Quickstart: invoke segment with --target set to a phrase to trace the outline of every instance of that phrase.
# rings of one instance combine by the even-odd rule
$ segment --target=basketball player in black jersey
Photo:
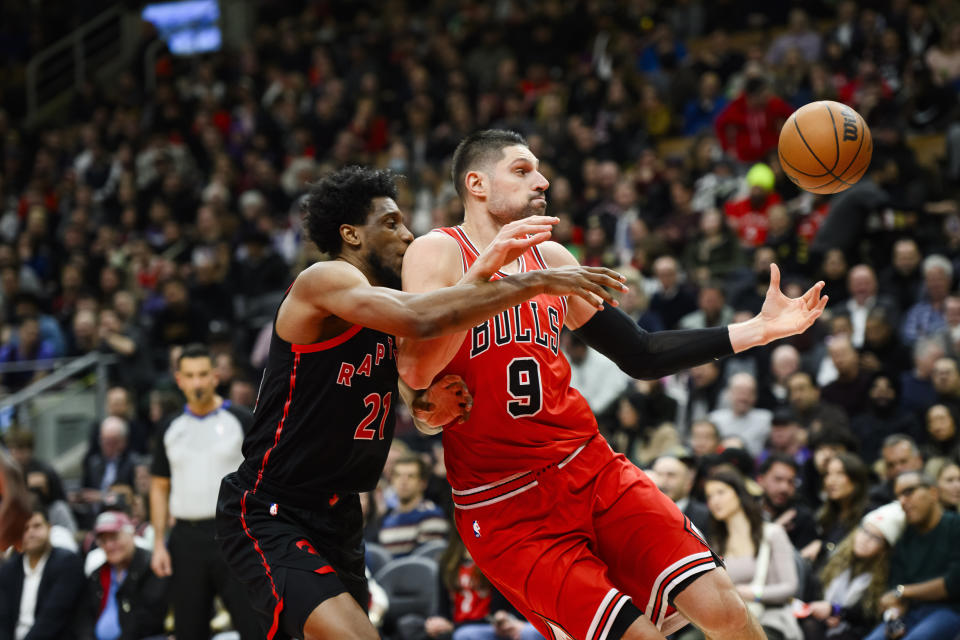
[[[399,291],[402,256],[413,239],[395,202],[396,188],[390,173],[354,167],[340,171],[318,183],[305,202],[305,227],[315,244],[337,259],[313,265],[299,275],[278,309],[253,425],[243,444],[244,464],[222,481],[217,510],[217,538],[230,566],[249,590],[254,607],[262,614],[267,638],[345,639],[378,637],[365,612],[368,602],[359,493],[376,488],[392,438],[398,391],[395,336],[430,337],[446,332],[463,331],[538,294],[577,295],[598,306],[613,299],[604,288],[623,289],[620,275],[608,270],[573,267],[524,273],[492,282],[489,277],[532,245],[548,238],[555,218],[533,217],[508,226],[458,285],[419,296]],[[442,425],[461,415],[457,397],[439,383],[417,400],[428,425]]]

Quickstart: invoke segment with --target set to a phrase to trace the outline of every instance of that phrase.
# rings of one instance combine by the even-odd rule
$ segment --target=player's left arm
[[[769,343],[775,340],[804,332],[824,311],[828,298],[820,295],[825,283],[818,282],[799,298],[788,298],[780,291],[780,273],[776,265],[771,264],[771,281],[761,312],[751,320],[722,327],[690,330],[676,330],[647,333],[622,311],[607,304],[600,310],[570,296],[565,324],[590,346],[606,356],[632,377],[642,379],[656,379],[716,359]],[[549,241],[540,247],[549,267],[577,264],[576,259],[561,245]]]

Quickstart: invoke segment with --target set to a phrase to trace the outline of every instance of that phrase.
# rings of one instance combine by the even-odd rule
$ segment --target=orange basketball
[[[812,193],[829,194],[844,191],[858,181],[865,173],[871,160],[873,147],[871,133],[863,118],[849,106],[833,101],[820,101],[807,104],[796,111],[788,118],[780,133],[778,148],[781,165],[787,176],[799,187]]]

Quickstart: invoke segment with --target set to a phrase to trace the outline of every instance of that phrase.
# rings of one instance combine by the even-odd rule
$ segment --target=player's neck
[[[467,209],[465,216],[465,220],[462,227],[478,250],[482,252],[492,242],[499,232],[503,225],[501,221],[483,210]]]
[[[374,275],[374,270],[360,255],[352,253],[342,253],[336,257],[336,260],[344,261],[358,269],[372,286],[382,286],[383,283],[378,282]]]

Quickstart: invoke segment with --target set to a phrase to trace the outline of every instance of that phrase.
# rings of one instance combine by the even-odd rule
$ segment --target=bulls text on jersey
[[[558,355],[561,326],[561,317],[559,308],[546,306],[547,321],[543,324],[540,312],[541,306],[537,301],[529,300],[501,313],[473,328],[471,334],[470,358],[476,357],[488,350],[492,343],[499,347],[512,343],[533,343],[551,351],[554,355]]]
[[[380,341],[376,345],[375,353],[368,353],[358,365],[342,361],[337,378],[337,384],[349,387],[352,385],[352,378],[356,375],[363,375],[369,378],[371,374],[373,366],[378,366],[385,359],[389,361],[395,359],[393,340],[389,335],[386,340],[386,345]]]

